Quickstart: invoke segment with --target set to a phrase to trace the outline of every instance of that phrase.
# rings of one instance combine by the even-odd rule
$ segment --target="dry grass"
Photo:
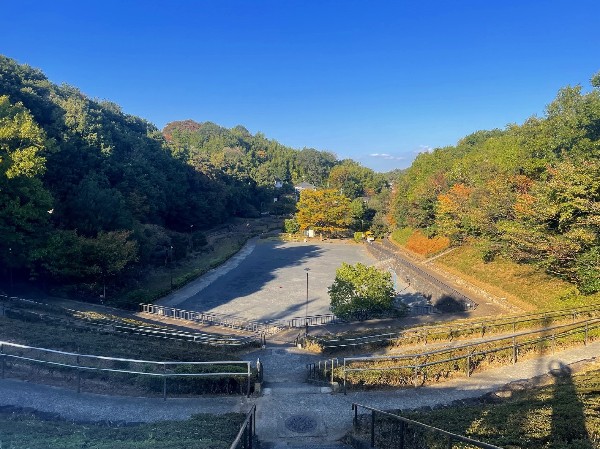
[[[492,295],[503,298],[525,311],[538,311],[581,306],[582,305],[600,302],[600,294],[586,296],[578,295],[576,289],[572,284],[550,276],[533,265],[521,265],[499,257],[488,263],[484,262],[480,250],[473,244],[468,244],[438,258],[435,264],[447,271],[464,279],[470,283],[487,291]]]

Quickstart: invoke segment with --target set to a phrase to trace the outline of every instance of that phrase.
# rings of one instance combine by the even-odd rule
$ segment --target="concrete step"
[[[325,441],[320,441],[308,440],[304,442],[299,441],[291,442],[260,442],[260,449],[352,449],[352,447],[343,443],[336,441],[331,442]]]
[[[312,384],[293,382],[266,382],[263,384],[262,391],[263,395],[307,394],[327,394],[332,393],[332,388],[328,386],[310,385]]]

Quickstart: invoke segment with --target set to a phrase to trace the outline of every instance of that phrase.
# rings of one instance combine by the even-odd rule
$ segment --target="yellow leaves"
[[[297,205],[297,210],[296,219],[302,230],[311,228],[318,232],[334,233],[346,230],[351,222],[351,216],[350,203],[349,199],[344,196],[339,194],[335,189],[323,189],[321,190],[306,190],[302,191],[300,199]]]
[[[0,170],[9,179],[19,176],[33,177],[43,172],[45,159],[37,154],[43,148],[45,141],[45,134],[34,121],[31,115],[21,104],[11,105],[7,96],[0,96],[0,162],[2,166]]]

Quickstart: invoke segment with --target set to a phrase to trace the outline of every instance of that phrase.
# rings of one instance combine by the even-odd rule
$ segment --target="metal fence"
[[[231,444],[230,449],[252,449],[254,445],[256,436],[256,405],[252,405],[251,409],[247,414],[245,420],[242,424],[238,433],[233,443]]]
[[[296,317],[291,319],[287,321],[287,326],[290,328],[304,328],[306,325],[311,326],[315,326],[331,324],[336,324],[343,321],[337,317],[333,314],[325,314],[323,315],[317,315],[302,317]]]
[[[394,342],[399,343],[403,341],[427,344],[432,340],[442,340],[451,341],[465,334],[472,336],[478,335],[483,338],[487,334],[505,329],[509,332],[515,333],[518,327],[532,327],[537,323],[544,325],[554,321],[569,319],[573,322],[582,315],[594,316],[600,313],[600,304],[593,304],[587,306],[522,315],[513,315],[496,319],[476,320],[471,320],[453,323],[410,328],[395,332],[378,333],[370,335],[352,337],[326,338],[310,337],[315,343],[325,349],[335,349],[373,344]]]
[[[192,311],[157,305],[140,303],[140,312],[176,319],[191,321],[234,329],[239,329],[265,335],[271,335],[283,330],[286,326],[277,322],[259,322],[240,317],[209,312]]]
[[[219,378],[246,378],[246,395],[250,396],[252,371],[250,362],[244,361],[183,362],[167,361],[151,361],[100,356],[60,351],[17,344],[4,341],[0,341],[0,361],[2,378],[6,377],[7,371],[17,367],[11,366],[18,362],[35,365],[42,365],[50,369],[59,371],[63,378],[72,379],[72,373],[75,373],[78,394],[81,390],[82,374],[88,372],[107,374],[123,374],[129,377],[138,376],[162,380],[162,398],[167,399],[168,379]],[[234,367],[239,367],[239,371],[231,371]]]
[[[504,337],[423,353],[394,356],[362,357],[343,358],[342,373],[345,393],[349,373],[358,372],[370,372],[383,371],[404,373],[405,384],[411,383],[415,386],[421,385],[431,379],[437,380],[447,377],[453,372],[463,371],[466,376],[470,377],[479,364],[484,361],[489,354],[496,354],[503,352],[509,354],[507,360],[514,365],[518,362],[520,351],[527,346],[539,345],[540,351],[544,352],[548,344],[554,353],[557,341],[581,334],[581,343],[586,346],[592,334],[595,337],[600,336],[600,318],[586,320],[576,323],[516,334],[508,337]],[[429,373],[430,369],[437,365],[443,365],[439,373]],[[393,362],[398,364],[382,366],[382,362]],[[492,344],[491,348],[481,349],[483,346]],[[358,364],[358,368],[352,368],[352,364]]]
[[[370,438],[370,447],[382,446],[389,447],[396,447],[400,449],[408,449],[428,447],[443,447],[449,449],[455,448],[455,443],[460,443],[463,448],[465,443],[470,447],[489,449],[503,449],[499,447],[447,431],[401,416],[356,403],[352,403],[352,408],[354,412],[353,425],[355,431],[359,432],[364,429],[364,423],[359,418],[359,408],[371,413],[370,418],[366,419]]]

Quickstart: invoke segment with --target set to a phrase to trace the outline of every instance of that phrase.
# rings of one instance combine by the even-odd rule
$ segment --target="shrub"
[[[414,230],[411,228],[405,227],[407,228],[402,228],[394,230],[391,235],[391,239],[395,242],[403,246],[405,246],[408,240],[411,236],[413,234]]]
[[[284,230],[286,233],[293,234],[297,233],[300,229],[300,227],[296,219],[292,218],[293,219],[286,219],[284,222]]]
[[[443,236],[427,237],[421,231],[417,230],[411,234],[406,243],[406,248],[416,253],[427,257],[435,254],[447,249],[450,245],[450,241],[448,237]]]
[[[371,316],[389,311],[393,308],[394,289],[390,273],[358,263],[354,266],[344,263],[336,272],[336,278],[328,291],[331,299],[331,311],[339,317],[346,319],[356,318],[365,319]]]

